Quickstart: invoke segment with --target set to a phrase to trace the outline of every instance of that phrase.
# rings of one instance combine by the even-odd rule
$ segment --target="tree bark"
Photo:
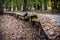
[[[53,2],[54,2],[52,5],[52,13],[55,13],[54,10],[57,10],[57,6],[58,0],[54,0]],[[52,3],[52,0],[51,1]]]
[[[54,3],[54,9],[57,9],[57,1],[55,0]]]
[[[7,11],[11,11],[11,6],[12,5],[8,6],[9,10]],[[10,0],[10,4],[11,2],[11,0]]]
[[[47,0],[44,0],[44,10],[47,10]]]
[[[42,1],[40,0],[40,9],[42,12]]]
[[[24,0],[23,12],[24,11],[28,11],[28,0]]]
[[[0,14],[3,14],[3,5],[2,5],[4,2],[4,0],[0,0]]]

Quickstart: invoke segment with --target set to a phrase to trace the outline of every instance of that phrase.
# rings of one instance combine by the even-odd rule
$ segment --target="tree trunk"
[[[3,7],[1,2],[0,5],[0,13],[3,12]]]
[[[54,8],[56,11],[57,7],[57,2],[59,1],[55,0],[54,1]]]
[[[0,0],[0,14],[3,14],[3,5],[2,5],[4,2],[4,0]]]
[[[20,7],[21,6],[17,4],[17,11],[19,11]]]
[[[40,0],[40,9],[42,12],[42,1]]]
[[[11,6],[9,6],[9,11],[11,11]]]
[[[52,13],[56,13],[53,11],[57,9],[57,2],[59,1],[55,0],[53,1],[54,3],[52,5]],[[51,1],[52,3],[52,0]]]
[[[8,7],[10,9],[7,11],[11,11],[11,5]],[[11,0],[10,0],[10,4],[11,2]]]
[[[47,10],[47,0],[44,0],[44,10]]]
[[[28,11],[28,0],[24,0],[23,12],[24,11]]]
[[[16,7],[17,6],[13,6],[13,11],[15,11]]]

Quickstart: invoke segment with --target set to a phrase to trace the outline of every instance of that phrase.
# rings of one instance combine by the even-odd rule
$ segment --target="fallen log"
[[[19,14],[19,18],[26,19],[28,18],[30,22],[31,21],[37,21],[41,23],[42,27],[42,28],[48,37],[48,38],[53,39],[54,39],[58,36],[60,35],[60,27],[57,26],[60,26],[60,20],[59,22],[60,18],[60,15],[56,15],[48,14],[43,14],[45,15],[41,14],[32,12],[12,12],[9,14],[14,14],[18,16]],[[5,11],[5,13],[6,13],[6,12]],[[8,13],[8,12],[7,11],[7,13]]]

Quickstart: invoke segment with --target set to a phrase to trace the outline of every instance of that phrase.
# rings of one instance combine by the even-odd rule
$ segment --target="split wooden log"
[[[56,22],[55,20],[50,18],[49,16],[48,18],[49,14],[48,16],[46,15],[42,16],[44,15],[37,13],[29,12],[25,13],[27,12],[15,12],[15,14],[20,16],[20,18],[22,18],[27,19],[27,18],[31,20],[29,21],[36,21],[40,22],[44,31],[48,37],[48,38],[53,39],[55,39],[59,34],[60,36],[60,29],[57,24],[58,24],[58,19]],[[52,17],[55,15],[50,15]],[[57,20],[57,16],[55,16],[56,18]],[[60,17],[58,17],[59,18],[60,20]],[[12,11],[12,13],[13,13],[13,12]],[[26,14],[27,14],[27,15],[26,16]],[[58,16],[59,16],[59,15],[58,14]],[[60,24],[59,23],[59,25],[60,25]]]
[[[60,35],[60,31],[59,26],[58,28],[56,24],[58,23],[55,21],[54,21],[49,17],[43,17],[40,21],[41,24],[44,31],[48,37],[48,38],[53,39],[54,39],[58,36]]]

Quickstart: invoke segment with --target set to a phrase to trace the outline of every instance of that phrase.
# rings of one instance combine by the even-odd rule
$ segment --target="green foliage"
[[[6,0],[4,3],[4,5],[18,5],[16,4],[20,5],[23,5],[23,1],[25,0]],[[29,4],[32,5],[36,4],[40,4],[40,2],[42,0],[29,0]],[[42,4],[43,2],[44,1],[41,2]]]
[[[15,6],[20,5],[18,6],[23,6],[24,5],[24,1],[23,3],[24,0],[7,0],[4,2],[4,6],[11,6],[11,5]],[[37,4],[39,5],[43,5],[46,4],[46,6],[49,2],[49,0],[29,0],[29,7],[31,7]],[[53,5],[54,1],[58,2],[56,1],[60,1],[60,0],[50,0],[50,1]],[[58,10],[60,7],[60,6],[58,6]],[[59,5],[58,3],[57,5]]]
[[[23,0],[6,0],[4,3],[4,5],[8,6],[12,5],[16,6],[17,5],[23,5]]]

